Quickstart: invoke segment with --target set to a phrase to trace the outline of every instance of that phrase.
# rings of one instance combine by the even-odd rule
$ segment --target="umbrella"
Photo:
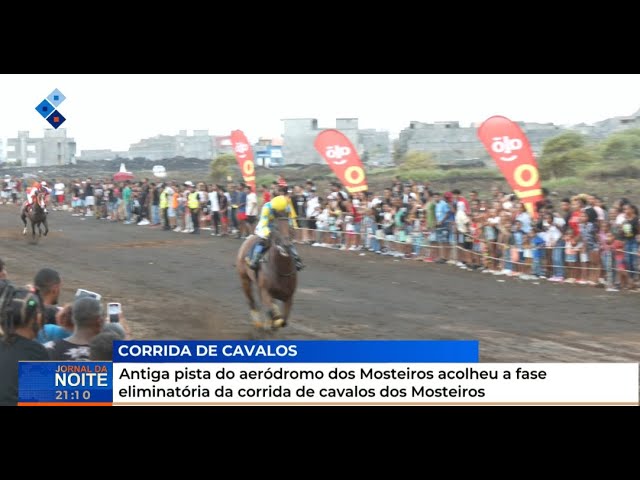
[[[113,175],[113,180],[118,182],[121,181],[130,180],[134,178],[134,177],[133,173],[126,171],[125,163],[121,163],[120,169],[117,173]]]
[[[113,175],[113,180],[118,182],[127,180],[131,180],[134,178],[134,174],[130,172],[117,172],[117,173]]]

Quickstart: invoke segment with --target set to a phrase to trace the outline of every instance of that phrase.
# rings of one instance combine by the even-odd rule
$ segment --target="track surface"
[[[63,277],[62,303],[71,301],[77,287],[102,293],[104,300],[121,302],[135,337],[150,339],[240,339],[263,338],[294,339],[479,339],[482,362],[640,362],[640,295],[636,293],[610,293],[592,287],[539,284],[461,270],[448,265],[428,264],[373,255],[302,246],[298,247],[308,269],[301,272],[290,325],[267,337],[250,326],[247,307],[233,263],[241,241],[210,236],[207,230],[197,235],[161,231],[155,228],[118,224],[57,212],[50,213],[51,233],[32,245],[23,236],[16,207],[0,206],[0,258],[4,258],[11,279],[18,283],[29,283],[38,269],[45,266],[56,268]]]

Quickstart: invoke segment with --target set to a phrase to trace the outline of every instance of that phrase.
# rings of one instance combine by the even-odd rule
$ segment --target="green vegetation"
[[[555,179],[572,176],[589,165],[594,164],[597,160],[597,154],[594,153],[593,148],[587,147],[587,138],[576,132],[568,132],[548,140],[544,143],[542,155],[539,162],[541,174],[543,179]]]
[[[471,168],[446,170],[435,167],[431,169],[425,169],[407,170],[395,167],[393,168],[384,168],[374,169],[368,172],[367,177],[372,179],[381,178],[391,178],[397,175],[404,179],[408,179],[420,181],[443,181],[463,178],[468,179],[503,180],[502,174],[497,170],[489,168]]]
[[[403,160],[398,168],[399,171],[433,170],[436,164],[433,154],[419,151],[410,151],[404,156]]]
[[[277,175],[273,174],[265,174],[256,177],[256,186],[258,187],[264,184],[265,185],[270,186],[273,182],[277,180]]]
[[[640,179],[640,129],[633,129],[615,133],[598,143],[594,142],[589,143],[585,137],[577,133],[566,133],[548,140],[543,147],[543,152],[539,162],[542,178],[546,187],[552,189],[570,185],[576,186],[588,180],[601,181],[620,179]]]
[[[217,183],[222,182],[226,182],[228,176],[234,176],[234,174],[239,173],[239,170],[235,156],[232,154],[222,154],[213,160],[210,165],[210,176],[213,181]]]

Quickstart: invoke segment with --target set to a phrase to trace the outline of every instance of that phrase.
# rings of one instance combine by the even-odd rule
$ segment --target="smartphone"
[[[75,294],[76,298],[87,296],[97,299],[99,301],[101,301],[101,295],[97,293],[82,289],[78,289]]]
[[[120,314],[122,313],[121,304],[119,303],[108,303],[108,308],[107,306],[109,319],[111,323],[118,323],[120,319]]]

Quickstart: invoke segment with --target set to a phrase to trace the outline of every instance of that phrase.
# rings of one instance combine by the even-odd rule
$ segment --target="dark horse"
[[[36,239],[36,225],[38,229],[39,236],[46,236],[49,230],[47,220],[47,215],[44,211],[44,209],[41,205],[43,198],[43,194],[39,192],[30,210],[28,211],[24,210],[21,216],[24,226],[23,235],[27,235],[27,217],[29,218],[32,230],[32,238]],[[41,226],[44,226],[44,232],[43,234]]]
[[[274,328],[283,327],[287,324],[289,317],[297,284],[297,272],[294,259],[290,251],[291,243],[288,218],[280,218],[276,220],[277,227],[270,232],[269,247],[261,263],[257,273],[248,266],[245,259],[249,256],[254,244],[260,239],[256,234],[247,238],[240,247],[237,258],[236,267],[241,280],[243,289],[249,304],[251,317],[256,327],[265,328],[270,326]],[[267,309],[270,317],[269,321],[263,323],[262,316],[254,298],[253,289],[254,283],[259,293],[263,307]],[[274,300],[282,301],[283,309],[282,313]]]

